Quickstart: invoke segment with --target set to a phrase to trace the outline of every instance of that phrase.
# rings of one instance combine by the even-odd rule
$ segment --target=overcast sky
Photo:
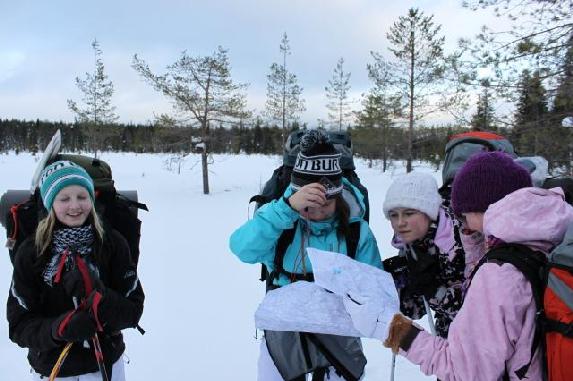
[[[106,71],[115,88],[113,101],[122,122],[145,123],[153,119],[153,115],[172,111],[169,102],[141,80],[130,64],[135,53],[147,62],[156,73],[160,73],[185,50],[191,55],[211,54],[219,44],[229,50],[233,80],[249,84],[248,95],[249,108],[262,112],[266,95],[266,76],[272,63],[280,61],[279,43],[283,32],[288,34],[292,51],[286,64],[298,77],[308,109],[301,118],[313,126],[318,118],[327,118],[325,88],[339,57],[345,57],[345,71],[351,72],[352,96],[357,106],[360,95],[370,86],[365,65],[371,61],[369,52],[373,50],[388,54],[385,34],[394,21],[411,7],[418,7],[428,14],[433,14],[437,23],[442,24],[448,50],[455,47],[458,38],[475,36],[482,24],[491,24],[493,17],[487,12],[473,12],[461,7],[461,0],[398,1],[394,0],[144,0],[53,1],[0,0],[0,118],[38,119],[73,121],[74,115],[67,108],[67,99],[80,100],[81,94],[75,85],[75,78],[94,68],[91,42],[95,37],[100,42]]]

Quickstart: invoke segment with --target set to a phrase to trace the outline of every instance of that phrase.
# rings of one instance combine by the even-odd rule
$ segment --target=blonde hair
[[[46,217],[39,222],[35,234],[35,244],[38,251],[38,256],[44,255],[51,243],[53,231],[57,221],[57,218],[53,209],[53,207]],[[100,219],[92,202],[92,208],[88,217],[91,221],[96,233],[96,237],[100,242],[103,240],[104,230]]]

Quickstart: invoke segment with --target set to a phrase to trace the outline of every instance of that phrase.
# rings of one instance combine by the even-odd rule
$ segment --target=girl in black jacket
[[[130,327],[136,327],[143,310],[144,295],[126,240],[117,232],[103,227],[94,208],[94,188],[92,180],[84,169],[69,161],[58,161],[46,167],[42,173],[40,183],[40,193],[48,215],[39,222],[35,237],[28,237],[19,247],[15,257],[13,275],[7,306],[10,339],[21,346],[29,349],[28,360],[33,369],[34,380],[48,377],[67,343],[73,343],[68,355],[60,369],[58,380],[71,376],[75,380],[91,379],[95,376],[101,378],[95,352],[94,345],[99,341],[108,380],[117,381],[125,380],[121,357],[125,349],[121,330]]]

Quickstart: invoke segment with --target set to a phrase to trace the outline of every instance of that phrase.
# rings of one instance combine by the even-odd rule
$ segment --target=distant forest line
[[[0,119],[0,152],[41,152],[59,128],[62,133],[62,149],[69,152],[80,152],[93,155],[95,144],[98,151],[149,153],[167,153],[182,154],[196,151],[202,135],[200,127],[171,127],[156,125],[113,124],[94,126],[87,124],[43,121],[39,120],[33,121]],[[506,137],[512,142],[520,156],[540,155],[549,160],[552,171],[557,174],[568,173],[571,167],[571,128],[565,128],[556,123],[544,123],[543,127],[524,129],[494,127],[489,129]],[[237,125],[230,127],[210,127],[208,144],[210,153],[282,154],[282,129],[277,126],[269,126],[260,121],[249,127]],[[392,127],[384,129],[364,126],[348,127],[352,138],[354,155],[372,161],[386,159],[389,166],[393,161],[407,160],[408,128]],[[430,162],[438,167],[444,159],[446,144],[450,135],[470,130],[466,127],[451,125],[445,126],[417,127],[414,132],[413,147],[414,160]],[[307,128],[294,123],[289,129]]]

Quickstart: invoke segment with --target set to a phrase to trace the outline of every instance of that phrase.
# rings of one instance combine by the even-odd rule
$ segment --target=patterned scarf
[[[424,237],[415,241],[410,245],[405,245],[405,251],[409,258],[413,258],[412,251],[415,253],[427,253],[431,255],[437,255],[437,249],[435,245],[434,246],[434,241],[436,234],[438,224],[437,221],[432,221],[426,234]]]
[[[53,278],[57,271],[61,257],[66,250],[71,254],[77,254],[84,257],[90,254],[93,249],[94,237],[93,226],[90,224],[85,226],[73,228],[63,228],[55,230],[52,237],[51,252],[52,256],[45,268],[42,275],[44,280],[48,285],[52,286],[53,282]],[[68,270],[74,267],[73,255],[66,258],[65,269]]]

